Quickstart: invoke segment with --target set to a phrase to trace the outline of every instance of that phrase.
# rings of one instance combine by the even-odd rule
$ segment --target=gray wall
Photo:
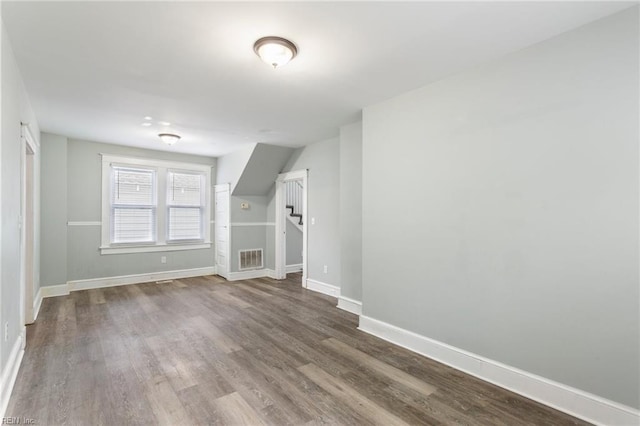
[[[358,301],[362,301],[362,122],[357,122],[340,128],[340,242],[341,264],[341,295]]]
[[[252,153],[243,170],[233,191],[233,195],[242,196],[266,195],[274,185],[275,180],[290,157],[293,151],[292,148],[276,146],[262,143],[258,143]]]
[[[256,193],[252,195],[231,195],[230,200],[231,227],[230,238],[230,272],[239,272],[239,250],[263,248],[265,268],[274,269],[275,229],[273,215],[269,218],[268,207],[273,208],[272,200],[274,192],[274,182],[281,165],[290,154],[292,149],[262,144],[254,144],[219,158],[217,178],[220,183],[230,183],[233,192],[236,187],[239,193]],[[250,208],[246,210],[239,208],[242,202],[249,202]]]
[[[24,329],[20,316],[20,231],[19,227],[21,204],[21,122],[29,123],[34,137],[39,145],[39,128],[28,99],[21,76],[16,63],[9,39],[0,20],[1,42],[1,111],[0,132],[1,136],[0,151],[0,193],[2,201],[0,211],[1,226],[0,233],[0,373],[4,373],[10,352]],[[40,160],[37,156],[34,162],[36,181],[35,192],[39,191]],[[39,278],[39,265],[36,245],[35,274],[36,288]],[[4,341],[4,323],[9,323],[8,341]],[[39,229],[36,223],[35,236],[37,242]]]
[[[263,248],[263,266],[266,267],[267,246],[266,245],[266,226],[262,225],[258,226],[237,226],[232,226],[231,243],[231,272],[239,272],[239,250]]]
[[[230,196],[230,219],[231,223],[263,223],[266,221],[267,211],[267,205],[268,201],[266,196]],[[241,203],[249,203],[249,209],[241,209]]]
[[[263,248],[263,262],[265,269],[267,266],[267,260],[268,252],[273,250],[273,247],[267,246],[266,239],[267,230],[275,226],[266,223],[268,198],[265,196],[230,196],[231,233],[231,242],[230,246],[231,252],[231,272],[239,272],[239,250]],[[241,209],[241,203],[245,202],[249,204],[249,209]]]
[[[230,183],[230,191],[232,194],[257,144],[250,144],[244,148],[219,158],[217,163],[216,178],[216,182],[221,184]]]
[[[474,69],[364,109],[363,122],[363,314],[428,337],[638,409],[639,405],[639,276],[638,225],[639,205],[638,11],[636,7]]]
[[[175,251],[146,253],[101,255],[98,248],[100,244],[100,226],[68,226],[66,252],[66,280],[62,282],[62,268],[55,269],[57,258],[62,255],[43,250],[42,257],[44,265],[54,265],[42,272],[42,283],[53,284],[62,284],[67,281],[196,268],[213,266],[213,249]],[[59,173],[66,173],[66,200],[67,220],[74,222],[101,221],[101,153],[205,164],[215,167],[216,162],[215,158],[169,153],[80,140],[69,139],[66,145],[67,170],[43,168],[42,182],[50,180],[60,182],[65,180]],[[65,203],[64,192],[58,194],[48,194],[42,197],[42,212],[62,210],[56,203]],[[59,224],[51,224],[47,221],[43,221],[42,236],[43,241],[53,241],[60,232]],[[55,146],[59,149],[48,149],[43,152],[43,162],[59,161],[65,145],[61,142]],[[167,257],[167,263],[163,264],[159,261],[162,255]],[[53,136],[43,135],[44,141],[50,141]]]
[[[302,256],[303,242],[303,232],[289,220],[286,220],[286,265],[297,265],[302,264],[303,260]]]
[[[307,213],[308,227],[308,269],[307,274],[308,278],[335,286],[340,286],[340,269],[339,198],[340,172],[339,158],[340,152],[340,142],[338,138],[334,138],[312,144],[296,150],[282,172],[309,169],[308,186],[308,209]],[[323,273],[323,265],[328,266],[328,273]],[[312,218],[315,218],[315,224],[312,224]]]
[[[64,285],[67,281],[67,226],[68,216],[66,199],[68,199],[67,192],[67,138],[63,136],[41,133],[41,150],[43,161],[41,167],[41,206],[43,206],[43,213],[41,217],[41,228],[45,230],[40,246],[41,260],[41,286]]]
[[[266,227],[266,239],[267,253],[265,254],[266,260],[266,267],[270,269],[275,270],[275,226]],[[268,223],[275,223],[275,185],[270,191],[267,196],[267,214],[266,218]]]

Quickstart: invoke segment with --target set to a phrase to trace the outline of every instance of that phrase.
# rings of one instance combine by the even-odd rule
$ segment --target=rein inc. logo
[[[37,423],[35,419],[31,418],[23,417],[3,417],[2,420],[2,424],[5,425],[34,425]]]

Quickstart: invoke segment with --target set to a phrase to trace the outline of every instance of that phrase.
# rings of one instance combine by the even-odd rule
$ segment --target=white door
[[[228,278],[230,257],[229,259],[229,243],[230,239],[229,224],[229,184],[215,185],[215,262],[218,275]]]

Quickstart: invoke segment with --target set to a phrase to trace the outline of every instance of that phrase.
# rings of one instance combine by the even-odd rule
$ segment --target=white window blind
[[[203,231],[204,213],[205,215],[204,202],[204,175],[197,173],[180,172],[174,171],[168,171],[167,198],[168,224],[168,241],[189,240],[204,240]]]
[[[111,170],[111,243],[119,244],[134,243],[153,243],[155,239],[156,220],[155,185],[155,171],[150,169],[142,169],[123,167],[112,165]]]

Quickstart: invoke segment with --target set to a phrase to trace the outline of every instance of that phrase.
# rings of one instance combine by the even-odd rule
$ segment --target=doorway
[[[277,279],[285,279],[287,272],[287,226],[289,226],[290,232],[294,232],[301,231],[302,235],[301,244],[302,286],[306,288],[307,276],[307,216],[308,182],[308,169],[279,174],[276,180],[276,208],[275,215],[276,219],[275,258],[275,274]],[[296,229],[292,231],[292,224]]]

